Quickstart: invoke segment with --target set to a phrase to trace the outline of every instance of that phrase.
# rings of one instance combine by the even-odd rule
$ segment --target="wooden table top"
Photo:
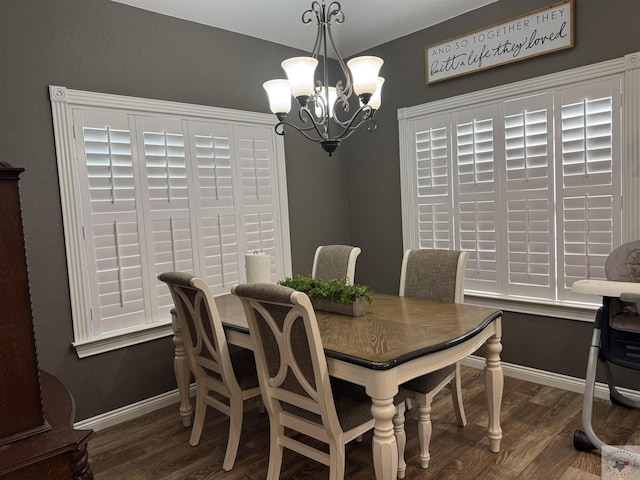
[[[503,313],[499,310],[461,304],[445,303],[400,296],[374,293],[372,303],[368,305],[366,315],[355,317],[315,310],[326,356],[339,359],[373,369],[387,369],[421,356],[451,347],[472,338]],[[248,334],[247,324],[240,300],[231,293],[214,298],[225,327]]]

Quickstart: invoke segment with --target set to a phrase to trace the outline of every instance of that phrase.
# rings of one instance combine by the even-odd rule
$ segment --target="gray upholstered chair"
[[[312,269],[312,277],[321,281],[327,281],[335,279],[340,280],[346,279],[346,284],[353,284],[355,280],[355,270],[357,257],[361,252],[361,248],[344,245],[326,245],[317,247],[315,254]]]
[[[329,376],[325,355],[314,310],[306,294],[281,285],[260,283],[234,285],[232,292],[242,300],[252,340],[263,399],[270,418],[270,453],[267,480],[279,479],[284,447],[330,467],[331,480],[343,480],[345,467],[345,444],[359,437],[375,426],[371,411],[371,400],[367,395],[364,387]],[[404,396],[397,396],[396,402],[401,408],[394,421],[399,451],[399,464],[404,465]],[[328,445],[328,452],[304,440],[310,438]]]
[[[464,279],[468,253],[463,251],[418,249],[416,250],[407,250],[404,255],[401,270],[399,295],[434,300],[451,303],[464,303]],[[420,457],[422,468],[427,468],[430,459],[429,448],[432,429],[430,416],[432,400],[441,389],[450,384],[456,417],[460,426],[466,426],[466,419],[462,399],[460,379],[460,365],[457,363],[412,380],[402,385],[402,389],[407,391],[409,397],[416,400],[418,411],[418,427],[421,449]]]
[[[167,284],[173,298],[178,320],[184,336],[185,348],[191,371],[195,377],[196,395],[195,416],[189,442],[192,447],[199,444],[208,405],[229,416],[230,422],[227,446],[223,464],[224,470],[228,471],[233,468],[239,445],[242,427],[244,401],[260,395],[259,385],[253,352],[247,349],[236,349],[230,353],[219,314],[209,289],[204,281],[190,274],[178,272],[168,272],[158,275],[159,279]],[[258,406],[262,408],[261,399]]]

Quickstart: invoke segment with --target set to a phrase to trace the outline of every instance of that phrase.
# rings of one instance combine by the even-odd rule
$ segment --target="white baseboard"
[[[511,377],[543,385],[579,393],[584,393],[585,383],[585,379],[560,374],[536,369],[524,366],[502,362],[503,372],[505,376]],[[462,360],[461,364],[475,368],[483,369],[485,365],[485,358],[472,355]],[[595,382],[594,395],[596,398],[609,399],[609,389],[606,383]],[[620,387],[616,389],[625,396],[636,400],[640,400],[640,391]]]
[[[176,416],[179,416],[178,404],[180,400],[179,393],[177,389],[152,397],[146,399],[109,412],[74,423],[74,428],[79,429],[92,429],[96,432],[139,417],[170,405],[176,404]],[[195,384],[190,384],[190,397],[195,397]]]
[[[75,423],[74,427],[78,429],[91,429],[98,431],[133,419],[169,405],[176,404],[176,416],[179,416],[178,408],[179,396],[177,389],[154,397]],[[502,362],[503,371],[506,376],[579,393],[584,393],[585,380],[583,379],[508,363]],[[483,370],[485,364],[484,358],[472,355],[462,361],[463,365]],[[596,398],[609,399],[609,390],[607,385],[597,381],[594,394]],[[623,395],[636,400],[640,400],[640,391],[623,388],[617,388]],[[192,383],[190,390],[190,396],[195,396],[195,387]]]

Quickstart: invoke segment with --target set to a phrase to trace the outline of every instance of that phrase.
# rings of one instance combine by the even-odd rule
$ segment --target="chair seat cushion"
[[[372,418],[371,409],[371,398],[367,395],[364,387],[337,378],[331,377],[331,385],[337,414],[343,430],[345,431],[363,423]]]
[[[343,430],[348,430],[372,418],[371,409],[371,399],[366,392],[365,387],[333,377],[331,377],[331,385],[337,414]],[[407,396],[405,391],[400,391],[394,398],[394,405],[397,405],[405,400]]]
[[[455,371],[455,364],[454,364],[436,371],[426,374],[411,380],[401,385],[401,388],[404,389],[425,394],[430,392],[437,386],[450,374]]]
[[[238,347],[232,351],[230,349],[230,356],[233,367],[239,386],[244,390],[250,388],[257,387],[259,384],[256,368],[255,360],[253,351],[245,348]]]

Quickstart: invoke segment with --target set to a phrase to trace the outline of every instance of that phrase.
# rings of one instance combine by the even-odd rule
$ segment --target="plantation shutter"
[[[583,300],[584,296],[573,295],[570,290],[574,281],[585,278],[596,279],[605,279],[604,264],[609,253],[620,243],[621,227],[619,223],[620,197],[619,192],[620,178],[613,173],[613,159],[620,156],[620,129],[619,106],[621,86],[619,78],[557,91],[556,107],[560,117],[557,122],[556,135],[558,139],[557,149],[558,189],[557,215],[561,230],[564,234],[560,240],[559,257],[559,298]]]
[[[415,184],[416,188],[415,221],[418,227],[416,240],[418,248],[439,249],[452,249],[454,244],[452,213],[451,154],[450,114],[427,118],[415,123],[413,134],[415,141]]]
[[[138,210],[141,202],[136,185],[136,177],[130,117],[123,113],[74,110],[75,139],[78,156],[77,166],[82,198],[82,218],[87,268],[89,297],[92,318],[90,335],[100,335],[145,324],[145,286],[146,255],[144,249],[144,232],[139,230],[140,220]]]
[[[161,312],[168,313],[173,303],[168,287],[156,278],[159,273],[170,271],[178,271],[198,274],[194,270],[194,231],[190,217],[190,211],[185,144],[182,122],[177,119],[137,116],[136,123],[140,176],[148,242],[148,261],[151,279],[149,295],[151,307],[149,319]]]
[[[460,250],[469,251],[465,284],[466,288],[494,291],[501,286],[502,282],[498,259],[501,255],[497,228],[498,222],[503,223],[499,216],[496,186],[499,181],[496,170],[495,157],[496,142],[495,135],[497,108],[493,105],[460,111],[452,115],[454,130],[454,163],[453,180],[455,184],[454,195],[454,203],[457,208],[453,217],[457,219],[457,232]]]
[[[233,126],[237,164],[241,206],[240,213],[240,221],[243,225],[245,230],[245,241],[243,253],[250,253],[256,251],[270,255],[271,261],[271,274],[272,280],[284,278],[278,263],[275,261],[278,253],[277,248],[281,241],[276,230],[279,220],[277,215],[278,193],[277,185],[274,184],[275,172],[274,152],[273,145],[270,139],[270,128],[264,127]]]
[[[553,152],[553,120],[551,116],[553,96],[549,94],[541,94],[507,101],[501,104],[504,127],[504,185],[502,194],[506,223],[503,235],[503,242],[507,247],[507,279],[505,290],[508,294],[544,297],[555,296],[554,247],[555,242],[553,188],[554,183],[552,158]]]
[[[193,189],[197,215],[196,221],[198,226],[199,254],[202,270],[200,274],[205,280],[214,295],[227,292],[231,285],[241,282],[241,252],[237,227],[234,197],[232,158],[233,149],[231,135],[231,127],[224,124],[210,122],[190,121],[189,126],[189,140],[194,161],[192,165],[194,184]]]

